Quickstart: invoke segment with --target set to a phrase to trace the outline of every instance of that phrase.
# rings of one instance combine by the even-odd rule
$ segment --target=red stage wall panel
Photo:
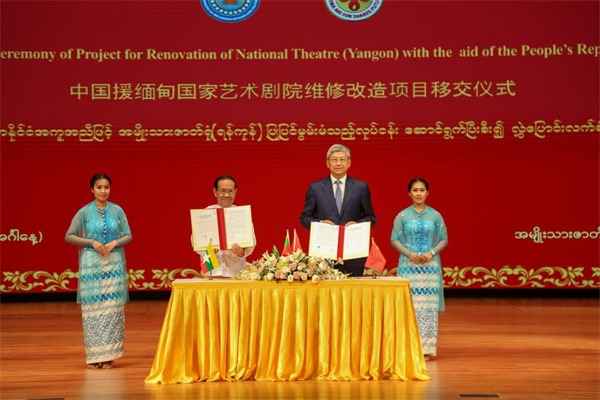
[[[446,288],[541,288],[596,289],[600,287],[599,239],[600,33],[599,1],[465,2],[443,1],[384,1],[376,15],[361,21],[348,21],[335,17],[322,1],[262,1],[255,14],[242,22],[224,23],[209,17],[199,1],[1,1],[1,115],[0,119],[1,173],[1,293],[65,292],[77,289],[77,248],[64,243],[64,235],[76,210],[92,199],[88,181],[95,172],[107,172],[113,180],[111,199],[126,211],[135,240],[125,248],[132,291],[168,290],[173,278],[199,276],[199,259],[191,247],[189,210],[215,203],[211,187],[216,176],[227,172],[238,180],[237,205],[251,204],[258,243],[251,261],[274,246],[282,247],[287,230],[297,229],[303,246],[308,247],[308,233],[298,221],[309,182],[328,176],[324,153],[332,143],[343,143],[352,150],[351,176],[369,182],[378,222],[371,233],[387,260],[385,274],[395,274],[398,256],[389,243],[394,216],[410,204],[406,187],[410,179],[420,175],[432,185],[428,203],[443,214],[449,231],[449,246],[441,255]]]

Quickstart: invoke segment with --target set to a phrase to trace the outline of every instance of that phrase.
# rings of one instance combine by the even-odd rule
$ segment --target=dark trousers
[[[363,276],[364,272],[364,266],[366,262],[367,258],[357,258],[359,259],[344,260],[344,264],[340,264],[336,266],[339,270],[345,273],[349,274],[350,277],[358,277]]]

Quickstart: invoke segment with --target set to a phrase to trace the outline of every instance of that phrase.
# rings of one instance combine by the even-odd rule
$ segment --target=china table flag
[[[292,247],[292,251],[294,252],[298,251],[302,251],[302,247],[298,236],[297,233],[296,229],[294,229],[294,235]]]
[[[379,248],[372,237],[372,243],[367,260],[364,267],[382,272],[385,266],[386,260]]]
[[[211,242],[210,241],[207,247],[206,252],[201,261],[201,268],[203,272],[207,272],[220,267],[219,262]]]
[[[281,254],[284,256],[291,254],[292,250],[291,250],[289,234],[289,230],[287,230],[286,233],[286,238],[284,244],[283,249]]]

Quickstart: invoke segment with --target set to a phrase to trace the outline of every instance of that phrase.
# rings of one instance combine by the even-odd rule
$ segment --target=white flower
[[[293,275],[288,275],[287,280],[289,282],[293,282],[294,280]]]
[[[302,281],[306,281],[308,277],[307,273],[303,272],[301,273],[300,274],[300,278]]]
[[[320,279],[319,275],[313,275],[312,280],[313,283],[318,283]]]
[[[265,276],[265,280],[269,281],[273,280],[274,274],[271,272],[270,272]],[[260,279],[259,277],[258,279]]]

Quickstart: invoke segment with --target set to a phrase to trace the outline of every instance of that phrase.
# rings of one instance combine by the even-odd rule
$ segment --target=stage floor
[[[600,399],[600,317],[599,299],[594,298],[463,298],[447,298],[447,311],[440,318],[438,357],[427,363],[431,381],[368,381],[346,382],[313,381],[291,382],[227,382],[163,385],[145,384],[144,380],[150,371],[168,300],[134,300],[126,305],[126,333],[125,354],[112,370],[89,370],[85,368],[80,310],[75,302],[13,302],[0,304],[0,399],[200,399],[376,399],[439,400],[453,399],[594,400]]]

